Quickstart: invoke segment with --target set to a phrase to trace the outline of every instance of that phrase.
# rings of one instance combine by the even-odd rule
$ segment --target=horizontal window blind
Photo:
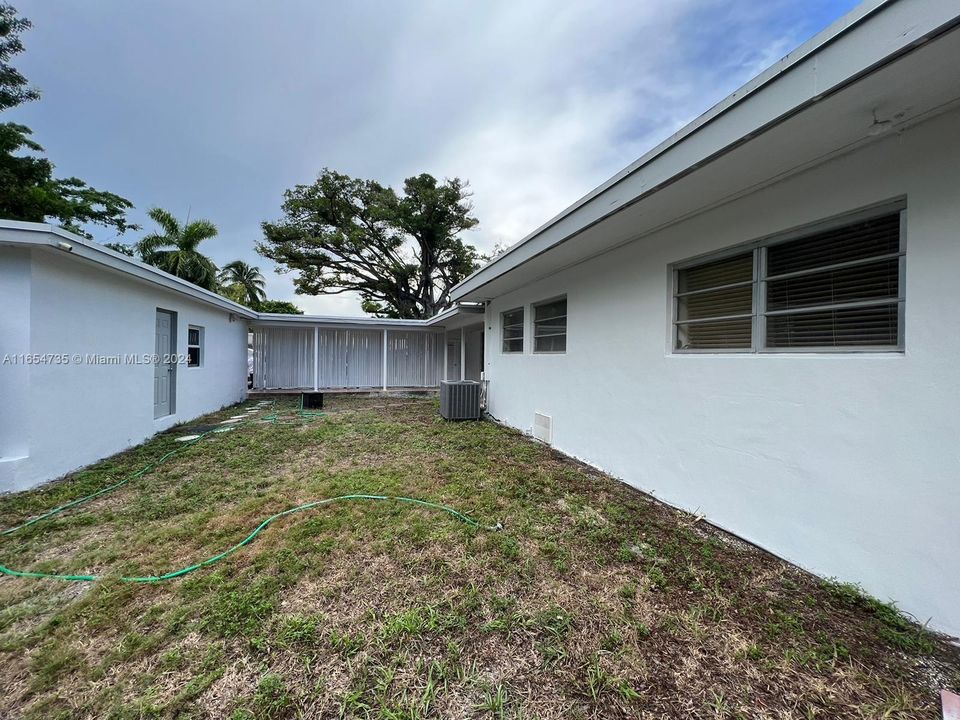
[[[680,270],[677,275],[676,312],[676,348],[681,349],[749,349],[752,344],[754,277],[754,253],[747,253]]]
[[[505,353],[512,353],[523,352],[524,316],[524,311],[522,307],[516,309],[504,312],[501,316],[502,336],[502,351]]]
[[[766,251],[766,298],[765,315],[767,348],[895,347],[899,345],[900,261],[900,212],[854,223],[791,241],[770,245]]]
[[[566,352],[567,303],[566,298],[562,298],[537,305],[533,309],[533,327],[534,352]]]
[[[772,348],[863,346],[897,346],[898,308],[894,305],[868,307],[825,310],[769,317],[767,323],[767,345]]]
[[[784,241],[773,239],[743,253],[680,268],[675,272],[675,349],[695,351],[809,349],[896,349],[902,346],[902,288],[901,211],[895,211]]]

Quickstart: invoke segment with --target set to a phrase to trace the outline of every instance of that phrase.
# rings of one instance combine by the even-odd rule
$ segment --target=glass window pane
[[[677,349],[698,349],[713,350],[736,349],[750,349],[752,345],[752,317],[729,319],[677,325]]]
[[[856,223],[787,242],[772,244],[767,251],[767,275],[772,276],[899,252],[900,242],[900,214],[898,212],[886,216]]]
[[[565,334],[566,330],[566,323],[565,319],[559,320],[554,319],[549,321],[538,323],[536,324],[534,333],[535,337],[547,335]]]
[[[565,352],[566,344],[567,318],[566,320],[567,305],[566,298],[534,306],[534,352]]]
[[[523,325],[523,309],[521,308],[515,310],[509,311],[503,313],[503,326],[519,325]]]
[[[566,298],[536,306],[534,309],[534,319],[537,321],[566,316]]]
[[[767,310],[775,310],[883,299],[897,299],[899,291],[899,257],[873,263],[831,270],[769,281],[767,288]]]
[[[772,348],[807,347],[856,347],[860,346],[893,347],[898,346],[898,302],[887,305],[808,312],[784,315],[767,316],[767,345]]]
[[[523,352],[524,320],[524,308],[518,308],[502,313],[501,318],[502,342],[502,351],[506,353],[511,352]]]
[[[193,346],[188,348],[188,367],[195,367],[200,365],[200,347]]]
[[[508,353],[519,352],[523,352],[523,339],[522,338],[510,339],[505,339],[503,343],[503,352]]]
[[[736,315],[748,315],[752,314],[753,292],[753,284],[718,290],[713,290],[692,295],[678,297],[677,318],[679,321]]]
[[[711,261],[692,267],[682,269],[678,271],[678,284],[677,293],[685,293],[705,290],[741,282],[749,282],[753,280],[753,251],[732,257]]]
[[[554,336],[539,337],[535,338],[535,346],[534,348],[536,352],[565,352],[566,346],[566,335],[552,335]]]

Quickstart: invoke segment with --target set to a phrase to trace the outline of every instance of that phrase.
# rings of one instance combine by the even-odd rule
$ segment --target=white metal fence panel
[[[382,373],[383,333],[377,330],[343,329],[319,329],[318,359],[319,373],[319,386],[325,388],[357,388],[378,387],[382,386]]]
[[[384,331],[380,329],[313,327],[297,328],[261,327],[254,330],[254,387],[260,389],[308,389],[314,386],[315,376],[319,388],[438,387],[443,375],[443,333],[434,331],[386,330],[386,380],[384,384]],[[316,355],[314,347],[315,332],[317,339]]]
[[[387,335],[387,387],[437,387],[442,376],[443,347],[441,334],[435,332],[401,331],[389,331]]]
[[[312,388],[314,381],[314,328],[271,328],[258,328],[254,330],[254,387],[263,389]]]

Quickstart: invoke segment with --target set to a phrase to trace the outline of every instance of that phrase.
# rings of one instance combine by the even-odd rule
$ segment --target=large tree
[[[304,314],[304,311],[291,302],[280,300],[270,300],[268,299],[261,302],[258,308],[259,312],[267,313],[290,314]]]
[[[265,282],[259,267],[250,265],[242,260],[235,260],[225,265],[220,271],[219,278],[221,294],[235,301],[246,305],[256,310],[265,299],[264,288]]]
[[[169,212],[160,208],[151,208],[147,214],[160,226],[160,231],[148,234],[137,245],[137,251],[143,261],[169,273],[209,290],[217,290],[218,274],[217,267],[211,259],[199,251],[198,247],[202,241],[215,237],[218,232],[216,227],[212,222],[202,219],[181,223]]]
[[[284,194],[282,221],[262,223],[264,238],[257,248],[262,255],[279,263],[281,271],[296,271],[295,288],[299,294],[329,295],[352,291],[359,293],[365,311],[380,317],[427,319],[450,304],[450,289],[478,267],[483,258],[472,245],[464,243],[459,235],[477,225],[466,183],[456,178],[439,182],[428,173],[406,179],[401,194],[374,181],[357,179],[325,168],[313,185],[299,185]]]
[[[88,223],[114,228],[119,234],[138,227],[127,221],[126,214],[133,206],[128,200],[118,195],[93,188],[78,178],[54,178],[54,164],[39,155],[44,149],[31,138],[31,130],[26,125],[0,122],[0,217],[33,222],[44,222],[52,218],[64,228],[89,237],[81,225]],[[0,111],[40,98],[39,91],[29,85],[25,77],[10,64],[10,59],[24,50],[19,34],[31,27],[29,20],[17,16],[17,10],[4,3],[0,7]]]

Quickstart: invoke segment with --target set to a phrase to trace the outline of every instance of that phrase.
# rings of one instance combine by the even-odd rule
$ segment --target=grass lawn
[[[438,419],[434,400],[328,396],[329,414],[309,422],[298,420],[292,400],[278,398],[276,407],[289,424],[250,423],[183,448],[170,432],[39,490],[0,497],[2,529],[128,476],[178,446],[182,452],[140,479],[56,517],[0,539],[0,564],[15,569],[105,575],[97,582],[0,578],[0,717],[391,718],[939,718],[937,690],[960,685],[958,650],[848,586],[824,582],[494,423],[447,423]],[[122,584],[118,576],[161,574],[210,557],[241,540],[266,517],[298,503],[348,493],[407,495],[451,505],[485,525],[503,522],[502,532],[474,528],[443,512],[396,502],[359,501],[329,505],[278,519],[247,547],[211,566],[162,584]],[[233,407],[204,420],[212,423],[236,413]]]

